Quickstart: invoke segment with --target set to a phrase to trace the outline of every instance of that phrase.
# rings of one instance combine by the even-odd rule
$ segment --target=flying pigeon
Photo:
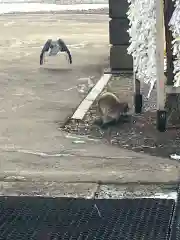
[[[55,41],[51,40],[53,39],[48,39],[43,48],[40,55],[40,65],[42,65],[44,60],[44,56],[45,52],[49,52],[49,56],[54,56],[58,54],[60,52],[66,52],[69,58],[69,61],[71,65],[72,63],[72,59],[71,54],[68,48],[62,39],[59,39]]]

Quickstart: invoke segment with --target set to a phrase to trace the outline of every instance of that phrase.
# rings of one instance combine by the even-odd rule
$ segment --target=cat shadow
[[[130,123],[131,121],[131,116],[129,115],[123,115],[125,116],[121,116],[117,122],[115,119],[107,123],[103,123],[102,119],[100,118],[94,120],[93,125],[95,125],[99,127],[104,130],[109,129],[111,127],[117,127],[122,125],[126,123]]]

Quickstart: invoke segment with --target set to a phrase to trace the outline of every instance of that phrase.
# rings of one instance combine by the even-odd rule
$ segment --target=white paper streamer
[[[150,85],[150,89],[147,97],[149,97],[154,85],[157,80],[156,69],[156,11],[155,6],[156,0],[127,0],[130,4],[129,9],[127,13],[128,18],[130,22],[130,27],[128,31],[130,38],[130,45],[127,49],[128,53],[132,55],[134,62],[134,70],[136,73],[137,78],[141,81],[146,83]],[[175,72],[174,86],[176,87],[180,86],[180,0],[173,0],[175,3],[175,10],[169,24],[171,30],[175,40],[173,43],[173,53],[176,57],[174,64],[174,74]],[[166,59],[165,61],[165,69],[166,67]]]
[[[150,84],[150,90],[148,96],[149,97],[155,83],[157,79],[156,68],[156,17],[155,0],[127,0],[130,4],[129,9],[127,13],[128,18],[130,22],[130,27],[128,31],[130,36],[130,45],[127,50],[129,54],[133,55],[134,65],[134,70],[138,79],[143,82]]]
[[[173,0],[175,5],[175,9],[173,13],[172,17],[169,23],[170,30],[172,31],[173,38],[175,39],[173,42],[173,55],[175,56],[174,65],[174,75],[175,73],[174,80],[174,87],[179,87],[180,85],[180,0]]]

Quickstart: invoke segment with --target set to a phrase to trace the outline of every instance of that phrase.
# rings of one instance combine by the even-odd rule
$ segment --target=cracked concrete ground
[[[92,199],[96,198],[101,199],[111,199],[134,198],[162,198],[177,199],[177,191],[178,187],[177,184],[170,185],[172,184],[167,185],[159,184],[160,185],[152,184],[145,185],[139,184],[119,184],[121,185],[112,184],[88,183],[66,183],[50,181],[46,181],[42,182],[38,181],[23,182],[21,178],[21,181],[4,182],[0,182],[0,196],[32,196],[55,197],[68,197],[81,198]]]
[[[164,183],[175,182],[179,181],[179,163],[164,159],[136,153],[111,146],[101,141],[69,135],[59,130],[59,127],[78,105],[82,99],[76,88],[83,78],[92,77],[95,82],[99,79],[107,62],[109,53],[108,36],[108,16],[104,15],[82,14],[75,15],[57,14],[21,14],[17,15],[0,16],[0,25],[2,33],[0,37],[0,121],[0,171],[1,189],[2,195],[4,190],[8,194],[15,192],[30,194],[34,191],[47,193],[52,190],[52,195],[58,195],[57,191],[82,195],[93,191],[99,181],[105,184],[111,183],[144,182]],[[73,65],[69,66],[62,56],[54,69],[48,69],[49,65],[39,68],[39,54],[42,46],[48,38],[59,38],[63,38],[68,44],[73,56]]]

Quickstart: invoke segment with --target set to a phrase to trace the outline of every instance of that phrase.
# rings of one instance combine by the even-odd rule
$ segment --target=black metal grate
[[[0,239],[7,240],[61,240],[116,240],[120,239],[133,240],[138,240],[142,239],[147,240],[166,239],[169,230],[170,218],[174,205],[174,201],[165,199],[129,199],[109,200],[105,199],[101,200],[92,200],[65,198],[16,197],[0,197]]]
[[[179,186],[178,192],[177,201],[175,205],[174,211],[172,219],[171,229],[170,240],[180,240],[180,188]]]

